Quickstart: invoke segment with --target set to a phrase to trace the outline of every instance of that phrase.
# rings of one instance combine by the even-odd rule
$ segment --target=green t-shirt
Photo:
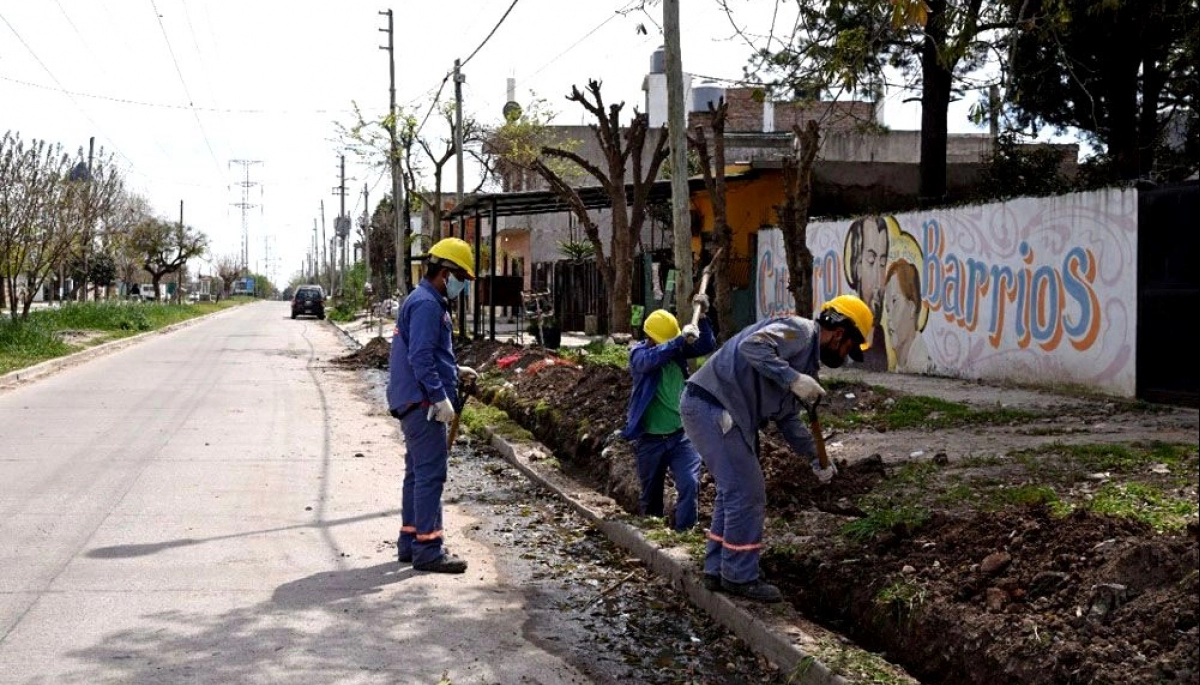
[[[643,415],[642,424],[644,432],[653,435],[663,435],[672,433],[682,428],[679,408],[681,395],[685,380],[683,371],[678,364],[672,361],[662,368],[658,385],[653,399]]]

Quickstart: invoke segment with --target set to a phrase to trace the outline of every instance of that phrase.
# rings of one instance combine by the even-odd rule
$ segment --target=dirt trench
[[[1064,683],[1195,682],[1200,661],[1197,524],[1165,531],[1148,524],[1100,514],[1089,503],[1116,491],[1142,493],[1146,487],[1194,503],[1197,493],[1196,415],[1098,398],[1010,406],[1001,411],[953,413],[959,409],[860,381],[829,382],[830,402],[823,410],[830,445],[841,471],[830,485],[822,486],[771,430],[763,434],[761,460],[768,487],[768,529],[762,569],[801,613],[849,637],[929,683],[992,682]],[[482,396],[552,449],[564,471],[613,498],[632,515],[636,512],[638,487],[630,445],[612,434],[622,426],[631,380],[624,369],[577,365],[547,352],[479,341],[459,348],[459,360],[485,374]],[[926,407],[923,423],[906,427],[874,420],[900,403]],[[710,515],[713,487],[706,474],[700,502],[702,522]],[[1092,441],[1112,446],[1072,452],[1069,445]],[[1185,443],[1157,444],[1162,435]],[[1195,519],[1194,506],[1180,514]]]

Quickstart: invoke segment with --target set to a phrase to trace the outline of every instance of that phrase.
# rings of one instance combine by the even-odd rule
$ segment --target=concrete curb
[[[12,371],[0,376],[0,391],[11,389],[21,385],[53,374],[61,370],[126,348],[140,343],[154,336],[166,334],[185,328],[209,317],[222,314],[230,310],[226,309],[200,316],[132,336],[104,343],[60,357],[48,360],[29,367]]]
[[[551,467],[542,467],[536,462],[550,458],[551,452],[538,442],[512,442],[491,427],[486,427],[489,443],[528,478],[555,494],[579,514],[591,522],[612,541],[633,554],[657,574],[668,579],[674,587],[686,593],[691,602],[737,635],[755,651],[791,677],[789,682],[807,685],[845,685],[847,681],[833,672],[805,649],[805,644],[815,644],[816,637],[797,630],[795,623],[786,619],[795,615],[792,610],[776,606],[755,611],[725,595],[705,589],[694,563],[683,548],[664,548],[647,539],[638,528],[618,519],[626,514],[614,500],[581,485]]]

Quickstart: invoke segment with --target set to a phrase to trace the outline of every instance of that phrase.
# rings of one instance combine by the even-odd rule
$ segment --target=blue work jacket
[[[758,431],[770,421],[774,422],[795,453],[807,457],[815,456],[815,444],[810,431],[797,415],[805,408],[790,389],[791,383],[801,374],[817,377],[819,369],[819,323],[799,317],[776,317],[751,324],[725,343],[687,382],[699,386],[718,399],[740,430],[751,450],[755,450]]]
[[[422,279],[418,286],[405,300],[397,316],[390,347],[387,397],[390,411],[403,410],[412,404],[434,404],[448,397],[457,407],[457,366],[452,343],[452,323],[449,300],[437,291],[428,280]]]
[[[627,411],[627,424],[622,433],[623,438],[633,440],[641,436],[643,432],[641,422],[656,393],[663,369],[668,363],[677,363],[687,378],[687,360],[708,354],[716,348],[712,327],[706,316],[699,319],[700,336],[691,344],[687,343],[685,336],[680,335],[661,344],[656,344],[651,340],[642,340],[631,349],[629,363],[633,381],[633,387]]]

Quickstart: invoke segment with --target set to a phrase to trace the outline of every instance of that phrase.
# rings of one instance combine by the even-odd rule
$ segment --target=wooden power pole
[[[673,212],[673,250],[676,273],[676,294],[677,316],[682,322],[691,320],[692,268],[692,243],[688,181],[686,126],[680,34],[680,0],[663,0],[663,26],[665,37],[665,52],[668,104],[668,138],[670,150],[672,204]]]

